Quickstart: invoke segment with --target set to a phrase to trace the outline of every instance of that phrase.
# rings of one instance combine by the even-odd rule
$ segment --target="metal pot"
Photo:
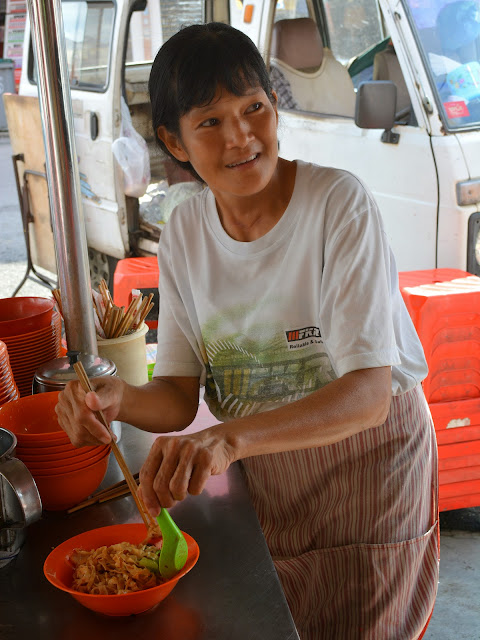
[[[42,513],[42,505],[38,489],[32,476],[24,463],[13,456],[17,442],[16,436],[8,430],[0,428],[0,568],[9,563],[18,553],[25,539],[26,527],[40,518]]]
[[[73,366],[77,361],[81,361],[89,378],[116,374],[116,365],[110,360],[95,355],[82,353],[75,351],[68,351],[66,357],[58,358],[50,361],[42,365],[35,373],[32,385],[32,394],[54,391],[62,391],[69,381],[78,379],[75,370]]]

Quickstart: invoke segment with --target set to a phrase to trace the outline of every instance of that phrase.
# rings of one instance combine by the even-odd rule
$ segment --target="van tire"
[[[98,251],[89,247],[88,252],[91,285],[97,292],[99,289],[99,284],[103,278],[106,282],[109,290],[113,297],[114,277],[115,269],[118,262],[118,259]]]

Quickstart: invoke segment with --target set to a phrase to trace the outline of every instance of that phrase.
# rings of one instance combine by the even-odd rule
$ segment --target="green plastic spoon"
[[[188,553],[188,547],[184,536],[166,509],[162,508],[160,513],[156,518],[158,524],[162,533],[163,540],[159,558],[159,567],[160,575],[165,579],[170,579],[182,569],[187,561]]]

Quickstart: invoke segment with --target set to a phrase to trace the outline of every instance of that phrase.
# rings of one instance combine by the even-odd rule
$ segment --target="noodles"
[[[70,559],[75,568],[73,574],[72,589],[85,593],[101,595],[107,595],[120,594],[148,589],[163,582],[162,578],[155,572],[138,563],[141,562],[149,565],[153,568],[158,566],[159,547],[145,544],[135,545],[124,542],[109,546],[103,546],[90,551],[75,549]]]

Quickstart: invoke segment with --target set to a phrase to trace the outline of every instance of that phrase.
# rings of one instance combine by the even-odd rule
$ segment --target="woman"
[[[347,172],[278,158],[276,97],[260,54],[247,36],[226,25],[215,24],[187,26],[160,48],[151,70],[150,87],[154,130],[161,148],[209,186],[176,208],[162,233],[159,247],[160,299],[157,361],[152,382],[138,389],[112,377],[96,381],[96,393],[84,394],[78,383],[71,383],[60,396],[57,412],[62,425],[76,446],[109,441],[109,435],[91,412],[102,408],[108,420],[119,419],[151,432],[169,432],[183,429],[194,420],[201,384],[210,410],[222,422],[197,434],[157,438],[140,473],[141,493],[152,514],[202,490],[209,475],[223,473],[233,461],[242,460],[248,487],[302,640],[325,638],[391,640],[420,638],[434,604],[438,574],[435,435],[421,385],[427,371],[422,349],[398,290],[397,273],[374,200],[359,180]]]

